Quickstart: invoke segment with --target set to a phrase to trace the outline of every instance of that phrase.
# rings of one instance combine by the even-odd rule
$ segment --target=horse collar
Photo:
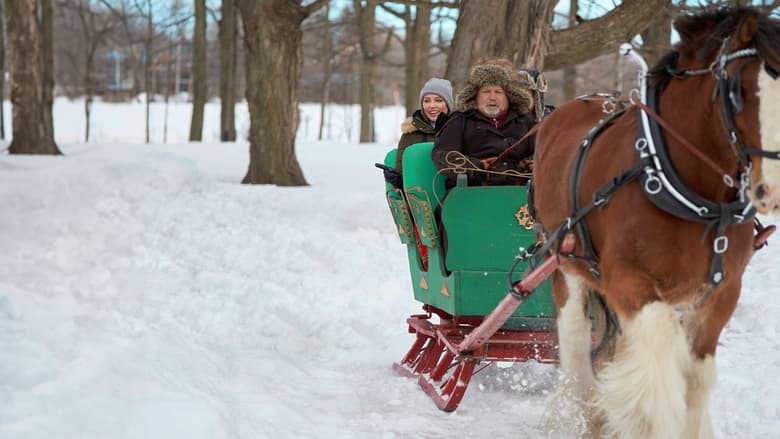
[[[736,200],[729,202],[715,202],[702,197],[687,187],[677,173],[670,159],[661,127],[654,118],[643,117],[643,110],[639,109],[638,132],[636,146],[642,171],[640,178],[640,182],[644,192],[651,202],[661,209],[679,218],[706,224],[715,230],[713,241],[713,258],[710,271],[709,282],[711,286],[716,286],[724,279],[722,255],[728,248],[728,239],[725,233],[726,227],[751,221],[755,215],[756,209],[744,194],[745,187],[740,188],[740,194]],[[648,91],[648,107],[657,113],[657,91],[651,87]],[[749,163],[740,178],[740,186],[745,186],[749,181]]]

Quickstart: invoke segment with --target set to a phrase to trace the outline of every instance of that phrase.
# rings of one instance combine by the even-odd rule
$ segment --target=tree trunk
[[[460,90],[466,82],[471,67],[480,57],[500,55],[497,51],[497,40],[503,37],[505,31],[504,22],[500,18],[505,16],[508,0],[462,0],[459,12],[455,31],[449,53],[445,77],[451,81],[454,90]],[[485,33],[485,29],[491,30]]]
[[[510,59],[517,67],[524,66],[540,69],[543,67],[555,2],[544,0],[532,0],[521,2],[514,2],[510,0],[463,0],[451,49],[449,59],[454,61],[448,63],[446,77],[452,81],[454,88],[459,88],[465,83],[471,66],[480,58],[492,56],[501,56]]]
[[[93,94],[91,88],[91,81],[90,75],[93,63],[91,59],[88,58],[87,62],[86,85],[84,111],[85,109],[85,129],[84,142],[87,143],[89,142],[90,131],[91,111],[93,100]]]
[[[509,0],[462,0],[461,7],[450,53],[446,76],[456,89],[464,84],[471,66],[478,58],[490,56],[505,56],[519,66],[526,66],[538,69],[556,70],[564,67],[581,63],[602,54],[617,50],[619,44],[630,40],[633,36],[647,28],[655,15],[669,6],[671,0],[626,0],[603,17],[583,22],[572,28],[552,31],[551,26],[554,2],[539,0],[516,2]]]
[[[522,6],[513,4],[507,10],[513,16],[507,16],[507,25],[508,37],[499,40],[498,52],[509,58],[517,66],[524,66],[534,68],[541,71],[544,67],[552,21],[554,12],[555,2],[547,0],[531,0],[522,3]]]
[[[151,91],[151,78],[150,65],[152,46],[154,35],[153,13],[151,0],[146,0],[147,14],[147,31],[144,43],[144,58],[143,62],[144,74],[145,106],[145,143],[150,143],[150,106],[152,89]]]
[[[653,66],[669,48],[671,43],[672,15],[668,9],[662,13],[658,14],[653,20],[651,25],[641,33],[643,43],[641,52],[648,65]]]
[[[57,155],[61,153],[54,142],[51,129],[47,124],[45,105],[44,74],[43,36],[45,32],[40,27],[45,21],[39,23],[37,19],[40,11],[37,0],[16,0],[6,3],[9,65],[11,74],[11,90],[13,133],[13,138],[9,148],[10,154],[46,154]]]
[[[206,11],[205,0],[194,0],[195,8],[195,21],[193,41],[193,50],[194,54],[193,58],[192,85],[192,112],[189,141],[201,141],[202,137],[204,112],[205,103],[207,96],[206,71]]]
[[[374,141],[373,119],[374,99],[375,94],[374,85],[374,78],[377,55],[374,41],[376,0],[367,0],[365,6],[361,5],[361,0],[352,0],[358,17],[359,25],[359,35],[361,51],[361,59],[359,75],[359,99],[361,110],[361,118],[359,142],[365,143]]]
[[[416,11],[413,18],[410,6],[406,10],[406,22],[408,31],[404,41],[405,59],[405,77],[406,81],[405,92],[405,104],[407,115],[411,115],[415,111],[420,108],[419,93],[428,76],[428,63],[430,44],[431,4],[420,4],[416,5]]]
[[[5,47],[6,47],[5,34],[5,15],[4,0],[0,0],[0,139],[5,140],[6,137],[5,132],[5,117],[4,106],[5,96],[4,92],[5,86],[6,58]]]
[[[53,117],[52,113],[53,107],[54,73],[53,25],[53,13],[51,0],[39,0],[41,9],[41,23],[40,27],[41,37],[42,61],[42,89],[43,105],[42,109],[44,121],[44,127],[46,131],[46,136],[54,143],[54,136]]]
[[[329,3],[325,7],[323,29],[324,47],[322,59],[323,69],[323,75],[320,98],[320,120],[318,132],[318,140],[323,140],[324,127],[326,123],[326,109],[329,101],[330,87],[332,72],[332,68],[331,61],[333,49],[329,14],[330,10]]]
[[[220,90],[221,112],[221,125],[220,129],[222,141],[236,141],[235,116],[235,104],[236,98],[235,94],[236,80],[236,16],[234,0],[222,0],[221,19],[219,29],[220,51]]]
[[[576,98],[576,89],[577,69],[577,65],[570,65],[563,68],[563,90],[562,88],[564,102]],[[568,26],[572,27],[576,25],[576,19],[578,12],[578,0],[569,0],[569,9]]]
[[[308,186],[298,162],[295,151],[295,137],[298,125],[298,87],[302,66],[302,34],[301,23],[314,6],[323,6],[323,2],[319,0],[305,8],[299,5],[291,5],[290,0],[237,0],[236,4],[240,11],[245,33],[247,87],[246,96],[250,114],[250,161],[248,171],[242,182],[248,184],[273,184],[283,186]]]
[[[166,79],[164,101],[164,112],[163,135],[163,144],[167,143],[169,112],[170,96],[172,92],[173,85],[175,81],[171,81],[173,73],[173,65],[174,41],[169,39],[168,56],[168,60],[166,68]]]

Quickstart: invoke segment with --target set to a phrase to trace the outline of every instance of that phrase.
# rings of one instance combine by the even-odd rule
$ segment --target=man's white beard
[[[500,107],[496,106],[483,106],[480,110],[483,114],[489,117],[493,118],[501,114],[502,111]]]

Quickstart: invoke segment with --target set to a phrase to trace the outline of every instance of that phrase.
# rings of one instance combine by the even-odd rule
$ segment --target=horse
[[[560,362],[558,383],[544,410],[549,437],[682,438],[711,438],[713,434],[707,403],[716,380],[715,355],[719,337],[736,308],[745,269],[754,252],[755,230],[766,231],[754,215],[777,212],[780,204],[780,160],[780,131],[776,123],[780,99],[780,23],[760,10],[747,7],[708,9],[675,18],[674,25],[680,39],[647,75],[646,91],[633,91],[629,102],[593,95],[562,104],[542,121],[537,134],[533,176],[534,211],[541,239],[552,253],[565,235],[575,234],[577,244],[573,254],[559,254],[560,264],[552,279]],[[609,323],[600,344],[594,328],[596,320]]]

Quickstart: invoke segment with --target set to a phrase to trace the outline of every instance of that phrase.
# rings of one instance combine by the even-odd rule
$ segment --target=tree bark
[[[245,33],[247,90],[246,94],[250,115],[250,160],[248,172],[241,182],[247,184],[273,184],[283,186],[308,186],[298,162],[295,151],[295,137],[298,125],[298,87],[302,66],[302,21],[316,8],[324,5],[324,0],[318,0],[305,7],[289,0],[237,0]]]
[[[5,93],[4,94],[5,86],[6,58],[5,46],[6,48],[5,33],[5,13],[4,0],[0,0],[0,139],[5,140],[6,137],[5,132],[5,113],[4,109]]]
[[[563,86],[562,91],[564,102],[576,98],[576,89],[577,69],[577,65],[569,65],[563,68]],[[578,11],[578,0],[569,0],[569,9],[568,26],[573,28],[576,24]]]
[[[524,66],[542,69],[544,62],[555,2],[544,0],[530,0],[522,2],[514,2],[510,0],[463,0],[451,49],[449,59],[455,61],[448,63],[446,75],[452,82],[456,89],[461,87],[466,81],[471,66],[480,58],[492,56],[501,56],[510,59],[517,67]]]
[[[407,115],[411,115],[415,111],[420,108],[419,93],[428,76],[428,61],[431,35],[430,31],[431,19],[431,5],[422,3],[416,6],[416,11],[413,18],[410,7],[406,7],[406,16],[407,34],[404,41],[405,59],[405,77],[406,81],[405,94],[405,104]]]
[[[222,141],[236,141],[235,116],[235,104],[236,98],[235,94],[236,80],[236,15],[234,0],[222,0],[221,19],[219,29],[220,51],[220,90],[221,112],[221,125],[220,129]]]
[[[510,0],[462,0],[461,7],[450,53],[446,76],[456,89],[465,83],[470,67],[478,58],[490,56],[505,56],[519,66],[526,66],[538,69],[555,70],[584,62],[604,53],[616,51],[617,47],[648,27],[653,17],[669,6],[671,0],[624,0],[622,4],[600,18],[583,22],[574,27],[560,30],[551,30],[552,14],[555,2],[536,0],[524,2],[514,2]]]
[[[42,89],[43,105],[42,110],[46,135],[54,143],[53,109],[54,71],[53,27],[53,13],[51,0],[39,0],[41,9],[40,17],[41,21],[40,29],[41,33],[42,67]]]
[[[10,154],[44,154],[57,155],[62,154],[53,140],[52,131],[49,124],[51,112],[49,106],[48,121],[46,114],[46,99],[44,71],[43,37],[45,33],[40,27],[47,20],[38,21],[37,17],[44,15],[37,0],[16,0],[6,3],[9,65],[11,74],[11,93],[13,128],[13,138],[9,148]]]
[[[195,12],[195,22],[193,40],[193,49],[194,55],[193,59],[192,86],[192,112],[189,141],[201,141],[202,137],[205,102],[207,97],[206,68],[206,9],[205,0],[194,0]]]
[[[323,72],[323,77],[321,85],[320,102],[320,121],[318,131],[318,140],[323,140],[324,129],[326,122],[326,110],[330,96],[330,88],[332,72],[333,40],[332,40],[329,14],[330,10],[329,4],[326,4],[324,13],[323,32],[324,45],[322,58]]]
[[[647,64],[651,66],[656,64],[663,54],[667,52],[671,44],[672,15],[668,9],[662,13],[658,14],[653,20],[651,25],[641,33],[643,42],[641,52]]]
[[[361,5],[361,0],[352,0],[359,22],[359,35],[361,51],[361,61],[359,71],[359,99],[361,111],[361,117],[359,143],[365,143],[374,141],[373,116],[375,90],[374,79],[377,54],[374,42],[376,0],[367,0],[365,6]]]
[[[480,57],[500,55],[497,46],[497,40],[504,37],[505,29],[505,23],[502,19],[507,12],[508,0],[462,0],[455,31],[450,49],[445,76],[452,82],[453,90],[459,90],[466,82],[471,67]]]
[[[606,53],[615,52],[621,43],[627,42],[650,26],[657,15],[664,12],[670,5],[670,0],[624,0],[622,4],[603,16],[593,20],[586,20],[575,27],[551,32],[549,49],[544,66],[546,70],[556,70],[572,64],[576,65]]]
[[[148,13],[145,18],[147,19],[146,24],[146,34],[144,40],[143,73],[145,101],[145,143],[150,143],[150,107],[152,90],[150,64],[152,53],[152,45],[154,37],[154,31],[153,12],[151,0],[146,0],[146,9]]]

